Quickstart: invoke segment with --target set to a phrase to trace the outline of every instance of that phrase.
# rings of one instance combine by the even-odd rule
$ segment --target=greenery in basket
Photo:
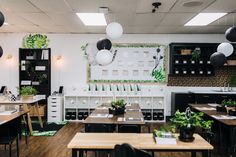
[[[124,108],[126,104],[124,99],[118,99],[120,100],[113,101],[111,102],[111,106],[114,108]]]
[[[196,61],[200,59],[200,56],[201,52],[200,48],[195,48],[192,52],[192,58],[191,59]]]
[[[196,127],[203,128],[205,130],[210,130],[213,122],[212,120],[208,120],[206,121],[203,119],[204,113],[200,112],[196,113],[191,111],[190,108],[187,108],[185,112],[180,112],[178,109],[176,112],[173,117],[173,118],[170,119],[175,128],[185,127],[186,128]]]
[[[224,106],[231,107],[236,107],[236,101],[234,101],[230,99],[228,100],[224,100],[221,102],[221,106],[226,107]]]
[[[163,137],[163,135],[170,134],[168,135],[173,136],[173,133],[175,133],[175,128],[172,126],[162,126],[158,129],[155,129],[153,130],[153,134],[157,137]]]
[[[23,46],[25,48],[47,48],[48,46],[49,40],[46,35],[37,34],[33,35],[30,34],[26,36],[23,39],[22,47]]]
[[[31,86],[26,86],[22,87],[19,91],[20,95],[22,96],[35,95],[39,92],[33,87]]]

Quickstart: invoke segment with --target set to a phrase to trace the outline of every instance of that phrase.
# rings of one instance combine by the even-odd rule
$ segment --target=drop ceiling
[[[80,19],[76,16],[76,12],[98,12],[98,7],[109,7],[109,13],[105,15],[108,23],[115,21],[120,23],[123,25],[124,33],[131,34],[145,34],[168,33],[175,34],[179,33],[183,34],[208,33],[224,33],[225,30],[236,23],[236,0],[0,0],[0,11],[2,11],[5,16],[6,22],[10,24],[0,28],[0,32],[20,32],[43,33],[105,33],[105,26],[93,27],[84,26]],[[214,22],[207,26],[201,27],[185,27],[184,24],[197,14],[200,12],[228,12],[229,14]],[[154,13],[152,13],[152,3],[158,1],[162,3],[159,9]],[[184,4],[191,1],[197,1],[199,5],[187,7]]]

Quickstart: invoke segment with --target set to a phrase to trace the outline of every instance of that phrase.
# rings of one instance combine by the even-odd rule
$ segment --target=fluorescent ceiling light
[[[185,24],[185,26],[205,26],[222,17],[226,15],[228,13],[200,13],[197,15]]]
[[[84,25],[89,26],[106,26],[107,24],[105,17],[103,13],[76,13],[77,15],[81,20],[84,24]]]

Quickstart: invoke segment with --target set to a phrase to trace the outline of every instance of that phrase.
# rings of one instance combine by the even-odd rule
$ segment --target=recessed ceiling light
[[[89,26],[106,26],[107,24],[105,17],[103,13],[76,13],[77,15],[81,20],[84,24],[84,25]]]
[[[185,24],[185,26],[205,26],[222,17],[226,15],[228,13],[200,13],[197,15]]]
[[[4,25],[9,25],[9,23],[5,22],[4,21]]]

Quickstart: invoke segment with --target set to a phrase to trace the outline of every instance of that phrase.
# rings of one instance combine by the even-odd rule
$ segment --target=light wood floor
[[[22,138],[20,146],[21,148],[20,157],[70,157],[71,155],[71,150],[67,149],[67,145],[69,142],[77,132],[80,132],[83,127],[83,124],[79,123],[69,123],[57,132],[57,134],[52,137],[30,137],[28,147],[25,143],[25,142],[24,138]],[[190,157],[190,153],[156,153],[155,156],[162,157]],[[4,146],[0,146],[0,157],[8,157],[8,150],[4,151]],[[13,146],[12,150],[12,157],[16,157],[16,150],[15,146]],[[219,155],[213,154],[212,157],[224,157],[224,155]],[[89,153],[88,157],[94,157],[93,153]],[[147,132],[147,128],[142,128],[143,132]],[[197,157],[201,157],[201,154],[197,154]]]

